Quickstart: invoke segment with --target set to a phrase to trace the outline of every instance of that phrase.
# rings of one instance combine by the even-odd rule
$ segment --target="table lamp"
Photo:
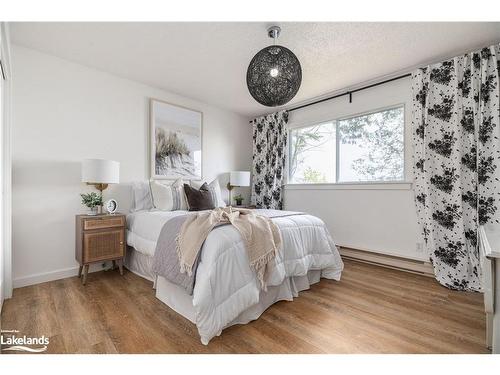
[[[227,188],[229,192],[229,203],[231,206],[232,200],[231,192],[234,187],[245,187],[250,186],[250,172],[248,171],[231,171],[230,173],[230,177],[229,181],[227,185]]]
[[[120,163],[116,161],[99,159],[85,159],[82,161],[81,176],[81,180],[89,185],[94,185],[96,189],[100,191],[102,197],[102,191],[108,187],[108,184],[114,184],[119,183],[119,169]],[[101,207],[101,213],[102,211],[102,205]]]

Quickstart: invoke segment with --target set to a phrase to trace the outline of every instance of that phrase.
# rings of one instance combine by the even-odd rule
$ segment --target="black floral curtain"
[[[251,203],[255,205],[259,208],[276,209],[282,209],[283,205],[283,195],[282,188],[285,170],[287,138],[286,125],[288,121],[288,112],[283,111],[257,118],[252,121],[253,129],[253,163]]]
[[[499,44],[415,71],[412,75],[413,104],[412,115],[415,187],[417,214],[437,279],[442,284],[453,289],[481,291],[481,274],[478,245],[478,226],[483,225],[499,225],[500,174],[499,165],[500,156]]]

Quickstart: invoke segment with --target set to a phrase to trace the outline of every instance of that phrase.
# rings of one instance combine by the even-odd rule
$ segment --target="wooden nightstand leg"
[[[80,264],[78,273],[78,277],[79,279],[82,275],[83,266],[81,265]]]
[[[123,275],[123,258],[122,258],[118,260],[118,265],[120,273],[120,275]]]
[[[116,267],[116,260],[112,260],[112,269],[113,271]]]
[[[87,280],[87,278],[89,266],[88,264],[84,266],[83,276],[82,280],[82,284],[85,285]]]

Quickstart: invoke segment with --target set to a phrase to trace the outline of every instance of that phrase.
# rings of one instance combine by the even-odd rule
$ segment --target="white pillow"
[[[188,210],[187,200],[184,191],[184,182],[181,178],[170,184],[168,182],[150,181],[151,190],[153,198],[153,204],[156,209],[165,211],[184,210]]]
[[[132,202],[131,212],[134,212],[144,210],[149,210],[153,208],[153,202],[151,193],[150,184],[146,181],[138,181],[132,183],[132,193],[133,197]]]
[[[226,204],[222,198],[221,188],[217,178],[208,184],[209,191],[211,192],[212,197],[215,207],[226,207]],[[197,189],[198,189],[203,185],[204,181],[191,181],[191,186],[192,186]]]

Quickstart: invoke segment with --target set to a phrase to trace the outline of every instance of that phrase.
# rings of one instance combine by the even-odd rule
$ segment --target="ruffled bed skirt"
[[[127,251],[124,264],[127,269],[141,277],[153,282],[154,283],[156,278],[152,271],[153,257],[144,254],[138,251],[131,247],[127,247]]]

